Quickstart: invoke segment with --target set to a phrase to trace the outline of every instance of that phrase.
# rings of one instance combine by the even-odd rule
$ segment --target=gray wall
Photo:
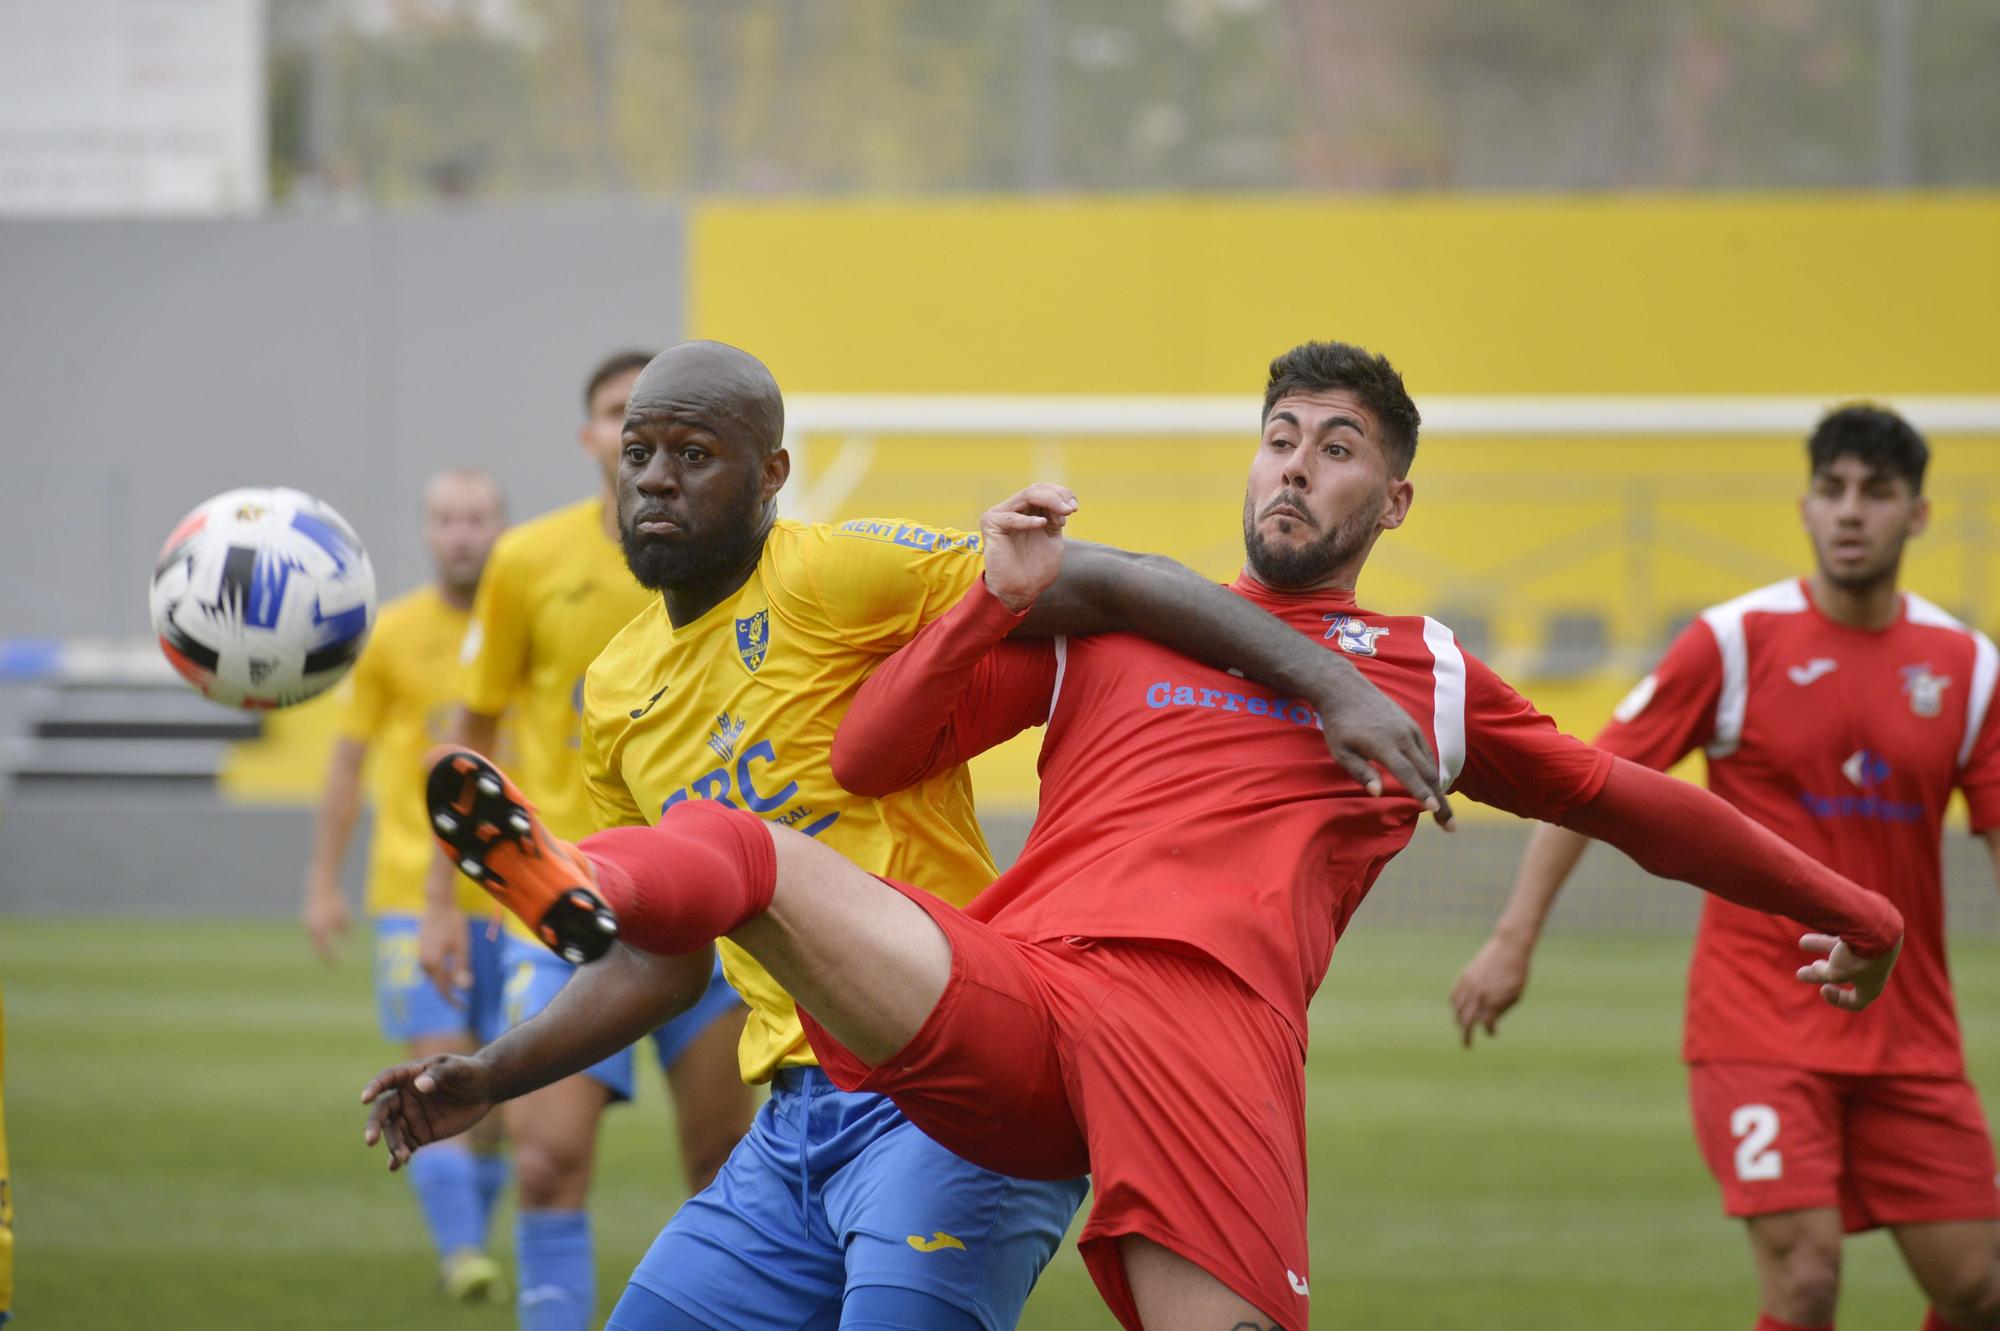
[[[628,209],[495,215],[467,213],[286,221],[0,221],[0,637],[143,634],[147,571],[172,522],[210,494],[241,485],[287,484],[321,495],[358,527],[370,549],[385,597],[427,576],[417,533],[417,488],[436,467],[479,462],[498,472],[520,518],[588,493],[595,481],[575,444],[582,380],[602,354],[629,345],[660,346],[680,336],[684,234],[678,211]]]

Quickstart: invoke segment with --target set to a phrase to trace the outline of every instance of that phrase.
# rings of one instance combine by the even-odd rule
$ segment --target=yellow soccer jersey
[[[342,736],[368,745],[368,787],[375,813],[370,854],[366,906],[369,913],[422,913],[425,879],[437,853],[426,818],[424,796],[426,751],[442,741],[459,694],[459,651],[470,615],[448,604],[433,586],[425,586],[383,606],[375,628],[351,675],[351,690],[341,724]],[[461,880],[458,899],[468,911],[489,912],[492,904],[476,885]]]
[[[961,768],[880,800],[851,796],[834,781],[827,761],[836,728],[873,667],[958,601],[983,571],[978,536],[890,521],[856,521],[833,527],[779,521],[770,534],[755,574],[735,596],[677,630],[657,599],[605,648],[587,676],[583,741],[586,776],[600,827],[656,822],[664,808],[686,798],[718,799],[823,840],[866,870],[925,888],[962,905],[994,879],[995,871],[974,816],[970,779]],[[790,997],[746,954],[725,941],[720,946],[727,977],[752,1007],[739,1050],[745,1080],[764,1081],[777,1067],[813,1063]]]

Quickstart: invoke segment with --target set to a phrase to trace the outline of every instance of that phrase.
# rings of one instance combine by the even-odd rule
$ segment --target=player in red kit
[[[1810,486],[1800,510],[1818,562],[1814,574],[1765,587],[1703,612],[1619,708],[1596,744],[1640,765],[1665,770],[1698,746],[1707,752],[1710,790],[1822,863],[1882,890],[1898,905],[1909,929],[1895,986],[1862,1017],[1831,1013],[1770,979],[1766,968],[1792,944],[1790,922],[1713,899],[1706,901],[1691,965],[1684,1040],[1697,1138],[1730,1215],[1745,1218],[1761,1285],[1764,1331],[1832,1326],[1843,1233],[1888,1226],[1931,1304],[1930,1331],[2000,1328],[2000,1195],[1987,1125],[1965,1071],[1944,950],[1940,850],[1942,817],[1955,787],[2000,866],[2000,725],[1992,705],[2000,658],[1989,639],[1897,585],[1903,545],[1925,528],[1927,444],[1905,421],[1881,408],[1853,405],[1826,416],[1809,440]],[[1545,827],[1534,834],[1497,930],[1460,977],[1451,999],[1466,1041],[1518,1002],[1545,914],[1588,842],[1570,831]]]
[[[1044,722],[1041,811],[1020,860],[964,911],[860,871],[825,846],[711,801],[682,801],[651,828],[617,829],[571,847],[548,836],[484,760],[456,752],[439,761],[440,791],[495,831],[481,870],[498,899],[564,938],[587,937],[598,898],[616,915],[622,943],[673,956],[725,934],[757,956],[798,999],[812,1044],[835,1083],[884,1092],[941,1144],[987,1168],[1030,1178],[1092,1173],[1096,1204],[1080,1245],[1098,1287],[1124,1326],[1161,1331],[1304,1329],[1309,1321],[1303,1084],[1307,1008],[1342,929],[1386,862],[1409,841],[1423,806],[1399,787],[1374,798],[1330,758],[1308,697],[1321,696],[1312,672],[1350,662],[1428,734],[1444,781],[1471,796],[1615,841],[1653,869],[1810,922],[1819,961],[1784,965],[1838,1007],[1863,1008],[1885,983],[1903,927],[1893,906],[1802,855],[1709,795],[1565,737],[1428,618],[1377,616],[1356,606],[1352,585],[1379,534],[1404,520],[1418,414],[1388,362],[1343,344],[1306,344],[1274,362],[1243,510],[1248,569],[1233,587],[1303,646],[1295,673],[1269,689],[1123,633],[1065,639],[1009,639],[1032,608],[1039,628],[1062,622],[1061,593],[1037,605],[1060,571],[1066,496],[987,513],[985,580],[878,669],[857,696],[835,742],[834,771],[858,793],[890,790]],[[430,1137],[445,1110],[425,1072],[412,1068],[377,1081],[370,1130],[399,1155]]]

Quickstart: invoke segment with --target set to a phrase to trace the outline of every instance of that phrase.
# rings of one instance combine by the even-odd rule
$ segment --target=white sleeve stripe
[[[1969,762],[1986,720],[1997,681],[2000,681],[2000,652],[1985,634],[1973,630],[1972,635],[1975,651],[1972,683],[1969,691],[1966,729],[1958,756],[1958,767],[1962,771]]]
[[[1048,713],[1043,724],[1052,722],[1058,701],[1066,669],[1067,647],[1067,637],[1058,635],[1052,640],[1056,661],[1056,671],[1049,702]]]
[[[1739,746],[1744,728],[1748,694],[1748,667],[1745,619],[1750,612],[1802,613],[1808,606],[1798,581],[1789,579],[1754,591],[1704,611],[1700,617],[1715,635],[1721,660],[1722,676],[1713,733],[1706,747],[1709,758],[1717,759],[1731,756]]]
[[[1433,731],[1438,757],[1440,783],[1449,790],[1461,774],[1466,755],[1466,707],[1467,673],[1463,655],[1450,628],[1434,619],[1425,616],[1423,637],[1434,658],[1434,700]]]

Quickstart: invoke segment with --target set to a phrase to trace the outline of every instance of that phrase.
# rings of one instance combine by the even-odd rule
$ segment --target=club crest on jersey
[[[768,610],[760,610],[749,616],[735,619],[735,632],[737,647],[741,660],[748,671],[755,673],[764,661],[768,647]]]
[[[1372,657],[1377,655],[1377,640],[1391,631],[1385,627],[1372,627],[1356,616],[1330,613],[1322,616],[1330,624],[1322,640],[1336,640],[1340,649],[1352,655]]]
[[[1953,682],[1949,677],[1931,674],[1927,662],[1901,668],[1903,692],[1909,698],[1912,712],[1917,716],[1929,718],[1939,716],[1942,710],[1944,690]]]

